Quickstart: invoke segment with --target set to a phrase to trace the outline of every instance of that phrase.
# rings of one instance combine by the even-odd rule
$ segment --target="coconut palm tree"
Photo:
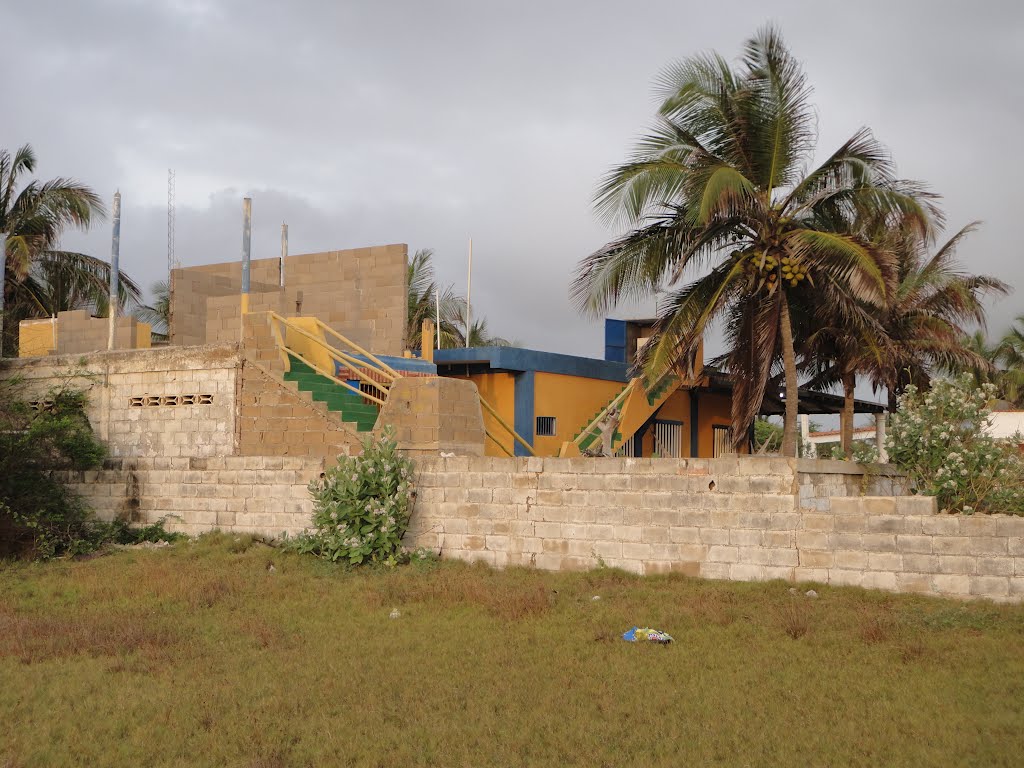
[[[798,373],[794,336],[806,293],[817,293],[814,303],[840,294],[862,301],[882,302],[891,258],[852,226],[859,216],[912,221],[924,236],[938,213],[919,185],[897,180],[891,160],[867,130],[858,131],[814,171],[803,172],[815,151],[815,118],[805,74],[774,28],[766,27],[747,42],[740,67],[735,69],[718,55],[695,56],[671,67],[659,78],[661,105],[654,128],[640,142],[632,160],[610,171],[599,190],[595,204],[606,217],[630,228],[628,233],[581,261],[570,292],[577,307],[596,317],[623,299],[647,297],[667,283],[654,339],[645,346],[644,364],[651,379],[692,359],[710,323],[724,319],[728,350],[722,360],[735,378],[732,419],[737,444],[746,441],[748,428],[760,408],[771,369],[781,359],[786,391],[783,454],[793,456],[797,446]]]
[[[421,354],[421,330],[423,321],[427,319],[435,320],[440,313],[440,325],[436,330],[441,347],[458,346],[461,298],[456,295],[452,286],[441,286],[436,280],[432,261],[433,249],[418,249],[408,265],[407,286],[407,322],[404,348]]]
[[[481,347],[516,346],[516,342],[497,336],[491,335],[485,317],[478,317],[473,319],[470,327],[468,345],[466,339],[465,301],[460,299],[461,303],[458,309],[454,346],[461,347]]]
[[[823,302],[815,311],[816,325],[800,346],[803,371],[810,375],[808,385],[816,389],[827,389],[838,385],[842,388],[844,399],[840,422],[840,449],[844,456],[853,456],[853,423],[855,412],[855,392],[858,374],[867,372],[883,363],[885,346],[884,331],[872,314],[873,307],[860,305],[854,302],[844,307],[837,303],[827,304]]]
[[[910,383],[925,389],[934,373],[972,370],[991,372],[992,368],[983,351],[966,342],[965,326],[972,325],[984,327],[986,316],[983,300],[986,296],[1005,294],[1010,288],[1003,282],[989,275],[973,275],[963,271],[955,258],[957,246],[979,225],[976,221],[964,227],[930,255],[927,242],[905,231],[893,251],[897,257],[895,276],[884,306],[876,314],[881,352],[879,360],[868,367],[873,386],[887,388],[890,412],[895,410],[898,397]]]
[[[0,331],[0,351],[6,336],[8,350],[17,336],[18,321],[28,317],[48,316],[67,309],[89,308],[102,313],[106,308],[110,266],[106,262],[84,254],[60,250],[59,243],[63,232],[70,227],[86,230],[96,219],[104,217],[104,208],[98,196],[88,187],[72,179],[58,178],[44,182],[30,179],[22,183],[26,176],[35,171],[36,157],[30,145],[24,145],[12,154],[6,150],[0,150],[0,235],[6,235],[5,266],[2,277],[6,321]],[[121,305],[140,298],[138,286],[126,275],[121,274]]]
[[[999,340],[992,341],[981,328],[962,339],[963,346],[979,357],[985,364],[963,366],[954,373],[970,373],[975,385],[990,384],[996,386],[998,398],[1017,405],[1024,399],[1024,328],[1024,316],[1019,316],[1011,327]]]
[[[170,311],[170,290],[169,281],[161,280],[152,284],[150,291],[153,295],[153,303],[149,305],[140,305],[132,312],[137,319],[150,325],[152,338],[165,342],[168,338]]]
[[[1013,324],[1000,340],[995,348],[995,363],[998,367],[996,382],[1004,399],[1019,405],[1024,401],[1024,315],[1020,315],[1015,320]]]

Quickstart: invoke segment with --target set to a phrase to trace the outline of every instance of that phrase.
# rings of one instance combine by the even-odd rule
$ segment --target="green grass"
[[[161,550],[131,550],[80,562],[0,564],[0,766],[106,765],[343,766],[623,766],[839,766],[1020,765],[1024,727],[1024,607],[946,601],[818,586],[818,600],[789,595],[787,583],[738,584],[671,577],[641,578],[606,569],[575,575],[522,570],[498,571],[452,563],[409,566],[393,571],[345,571],[241,539],[213,536]],[[619,635],[635,623],[665,629],[677,640],[668,647],[627,644]]]

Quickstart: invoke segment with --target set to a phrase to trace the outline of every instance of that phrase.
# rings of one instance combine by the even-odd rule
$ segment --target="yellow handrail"
[[[390,375],[392,379],[398,378],[402,375],[386,364],[378,358],[354,342],[353,342],[322,321],[319,317],[315,317],[316,323],[325,331],[333,335],[344,344],[351,347],[366,357]]]
[[[536,456],[534,450],[513,428],[508,425],[491,405],[481,396],[480,399],[481,405],[493,416],[500,426],[501,426],[511,434],[515,441],[519,442],[529,453],[532,456]]]
[[[283,338],[275,318],[275,313],[270,313],[270,325],[277,349],[281,357],[285,370],[290,370],[290,364],[288,355],[284,348],[285,346]]]
[[[371,400],[382,406],[385,405],[385,401],[359,389],[338,378],[332,373],[327,372],[319,366],[303,357],[303,356],[294,350],[285,346],[283,348],[288,354],[292,355],[300,361],[318,373],[330,379],[335,383],[340,385],[360,396]]]
[[[602,420],[607,416],[608,412],[622,403],[631,392],[637,379],[632,379],[616,397],[589,423],[584,428],[576,438],[572,441],[574,445],[579,445]]]
[[[343,352],[334,348],[318,337],[275,313],[271,312],[272,317],[282,323],[285,327],[298,333],[313,341],[325,349],[330,356],[334,357],[359,378],[382,392],[387,392],[388,388],[361,371],[361,366],[357,366],[348,361],[353,360],[363,363]],[[278,343],[282,344],[279,333],[277,333]]]

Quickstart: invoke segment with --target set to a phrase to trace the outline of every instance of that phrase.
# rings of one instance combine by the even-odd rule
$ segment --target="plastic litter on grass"
[[[650,628],[642,628],[634,627],[623,634],[623,639],[629,642],[646,641],[662,644],[667,644],[673,642],[673,638],[668,633]]]

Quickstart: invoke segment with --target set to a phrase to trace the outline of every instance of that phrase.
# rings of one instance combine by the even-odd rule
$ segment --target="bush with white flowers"
[[[954,380],[937,380],[927,392],[910,385],[900,398],[897,412],[893,415],[887,438],[887,449],[891,461],[905,471],[918,493],[936,496],[940,511],[968,514],[979,513],[1024,514],[1024,463],[1015,442],[991,437],[985,431],[991,411],[987,403],[995,396],[995,389],[990,383],[976,389],[970,376]]]
[[[397,564],[402,558],[402,537],[407,530],[412,510],[413,491],[413,461],[399,454],[392,432],[386,431],[379,439],[367,438],[361,456],[339,457],[337,465],[328,469],[321,479],[310,484],[309,489],[314,501],[314,531],[301,537],[295,542],[299,551],[310,552],[334,562],[341,561],[352,564],[371,563]]]

